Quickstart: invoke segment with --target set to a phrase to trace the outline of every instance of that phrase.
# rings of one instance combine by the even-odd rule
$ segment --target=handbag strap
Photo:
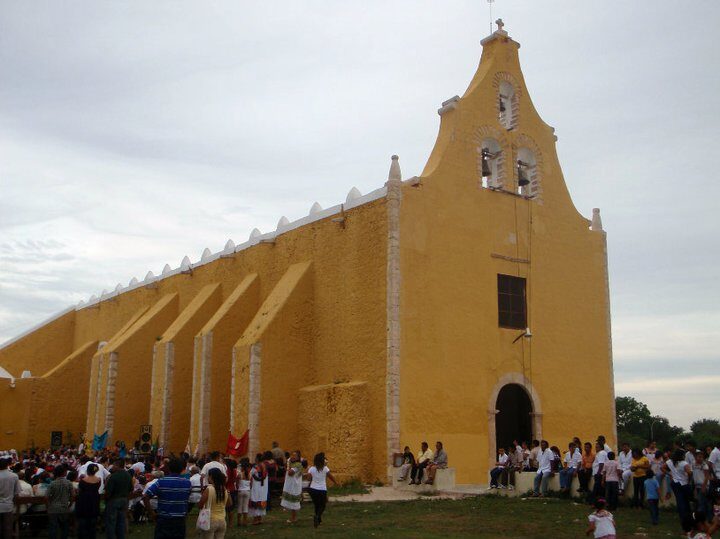
[[[211,512],[213,501],[212,499],[216,493],[215,494],[215,489],[213,485],[208,485],[207,489],[208,491],[208,497],[204,508],[210,510]],[[211,494],[210,489],[212,489],[212,493]]]

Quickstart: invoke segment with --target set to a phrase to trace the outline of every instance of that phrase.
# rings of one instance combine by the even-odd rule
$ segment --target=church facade
[[[540,118],[530,99],[520,67],[518,45],[501,26],[484,40],[481,62],[465,94],[442,103],[438,139],[421,176],[402,180],[398,158],[393,155],[387,184],[363,196],[353,188],[344,203],[323,210],[315,203],[307,216],[293,223],[281,218],[276,230],[263,234],[255,230],[244,244],[229,242],[221,252],[205,251],[197,263],[185,258],[176,269],[168,267],[70,309],[0,348],[0,366],[17,378],[0,383],[0,447],[48,446],[52,432],[99,434],[107,430],[111,441],[134,442],[145,424],[166,451],[224,449],[230,431],[237,436],[249,430],[250,453],[267,448],[276,439],[285,449],[299,448],[306,456],[323,449],[340,477],[388,480],[391,455],[408,445],[415,450],[422,441],[443,441],[459,483],[485,483],[498,445],[509,445],[513,439],[543,438],[560,446],[575,436],[592,441],[599,434],[616,439],[606,240],[597,209],[586,219],[573,205],[558,162],[555,131]]]

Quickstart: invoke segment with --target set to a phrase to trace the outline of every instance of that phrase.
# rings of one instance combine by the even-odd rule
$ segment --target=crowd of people
[[[595,443],[585,442],[576,437],[568,445],[568,449],[563,452],[556,446],[550,446],[546,440],[533,440],[531,444],[515,440],[509,448],[498,447],[497,461],[490,472],[490,489],[515,489],[516,473],[533,473],[532,497],[547,497],[551,477],[558,475],[561,494],[570,495],[573,490],[573,482],[577,480],[577,493],[584,495],[588,503],[597,508],[590,519],[591,525],[588,532],[600,537],[608,536],[613,512],[632,483],[632,499],[628,501],[632,508],[648,508],[651,523],[656,526],[659,521],[659,507],[663,493],[666,500],[674,499],[681,525],[694,538],[709,537],[720,528],[720,441],[699,449],[694,440],[676,441],[672,447],[659,449],[654,441],[649,441],[645,448],[633,448],[627,443],[622,443],[617,453],[608,445],[604,436],[598,436]]]
[[[427,477],[424,483],[431,485],[434,483],[437,470],[447,468],[448,462],[448,457],[441,441],[437,441],[435,453],[430,449],[427,442],[422,442],[420,451],[418,453],[416,458],[408,446],[405,446],[402,456],[402,463],[400,467],[400,474],[398,481],[403,482],[407,480],[409,474],[411,480],[409,485],[419,485],[423,483],[423,477],[425,472],[427,472]]]
[[[327,465],[324,453],[316,453],[311,464],[302,458],[300,451],[284,452],[275,441],[272,449],[256,455],[253,462],[246,458],[223,457],[218,451],[200,457],[184,453],[178,456],[145,455],[133,453],[121,457],[116,447],[89,454],[82,448],[65,447],[55,450],[0,453],[0,538],[13,537],[16,513],[20,515],[18,526],[35,534],[46,527],[51,538],[67,538],[72,531],[80,538],[94,539],[102,529],[109,539],[125,539],[129,523],[155,522],[155,538],[185,538],[187,515],[194,508],[198,508],[197,531],[202,538],[222,538],[234,518],[236,526],[261,525],[266,514],[276,503],[289,513],[288,525],[296,523],[305,491],[314,505],[313,523],[316,528],[321,524],[327,501],[327,483],[336,481]]]

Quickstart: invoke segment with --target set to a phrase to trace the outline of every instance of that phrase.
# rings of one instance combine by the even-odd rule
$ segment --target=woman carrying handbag
[[[203,538],[210,539],[220,539],[224,538],[227,526],[226,517],[226,507],[231,505],[231,499],[226,489],[226,477],[219,468],[211,468],[208,472],[208,486],[202,493],[199,505],[202,508],[199,513],[197,523],[198,535]]]

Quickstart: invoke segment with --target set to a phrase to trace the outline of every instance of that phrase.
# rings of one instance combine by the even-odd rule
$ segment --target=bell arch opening
[[[533,435],[533,407],[531,399],[524,387],[518,384],[511,383],[503,386],[498,395],[496,403],[495,425],[496,437],[496,447],[510,448],[514,440],[531,442]]]

